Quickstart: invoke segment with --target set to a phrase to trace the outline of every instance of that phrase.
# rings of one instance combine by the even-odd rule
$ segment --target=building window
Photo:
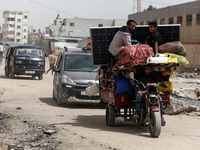
[[[20,32],[17,32],[17,36],[20,36],[21,35]]]
[[[14,34],[14,31],[9,31],[8,34]]]
[[[21,22],[21,19],[17,19],[17,22]]]
[[[174,18],[169,18],[169,24],[173,24],[174,22]]]
[[[160,24],[165,24],[165,19],[161,19],[160,22]]]
[[[26,36],[23,37],[26,38]]]
[[[24,32],[26,32],[26,29],[24,29]]]
[[[98,24],[98,27],[103,27],[103,24]]]
[[[200,25],[200,14],[196,14],[196,24]]]
[[[24,17],[26,20],[28,18],[26,14]]]
[[[21,29],[21,26],[17,26],[17,29]]]
[[[17,42],[20,42],[20,39],[17,39]]]
[[[74,23],[70,23],[70,26],[75,26],[75,24]]]
[[[187,15],[186,18],[186,26],[188,26],[192,25],[192,15]]]
[[[8,28],[14,28],[16,26],[13,24],[8,24]]]
[[[177,19],[177,24],[182,24],[182,16],[178,16]]]
[[[7,21],[15,21],[15,18],[7,18]]]

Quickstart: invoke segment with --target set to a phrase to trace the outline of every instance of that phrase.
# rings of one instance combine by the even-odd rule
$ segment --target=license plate
[[[87,94],[84,90],[83,92],[82,90],[81,95],[87,95]]]
[[[84,91],[83,92],[82,90],[81,95],[89,95]],[[99,96],[99,93],[97,93],[92,96]]]
[[[25,71],[25,73],[30,74],[35,74],[35,71]]]

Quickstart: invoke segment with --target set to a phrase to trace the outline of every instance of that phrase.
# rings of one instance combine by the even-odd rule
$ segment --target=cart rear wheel
[[[161,130],[161,117],[160,112],[152,112],[150,117],[149,124],[149,131],[151,136],[157,138],[159,137]]]
[[[106,125],[109,126],[114,126],[115,124],[115,107],[113,105],[107,104],[106,111]]]

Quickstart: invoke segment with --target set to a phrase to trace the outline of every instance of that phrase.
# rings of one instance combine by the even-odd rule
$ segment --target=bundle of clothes
[[[176,41],[174,42],[170,42],[163,44],[158,47],[158,52],[155,56],[154,53],[153,48],[146,44],[135,45],[131,46],[125,46],[120,49],[116,64],[115,63],[115,67],[122,66],[128,66],[131,60],[132,65],[133,64],[141,64],[150,63],[154,64],[165,63],[181,63],[190,64],[184,56],[186,55],[186,52],[183,46],[180,41]]]

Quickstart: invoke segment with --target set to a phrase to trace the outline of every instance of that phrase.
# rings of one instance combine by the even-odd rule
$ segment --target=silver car
[[[88,87],[99,82],[95,80],[97,74],[96,70],[98,69],[98,66],[93,65],[91,51],[84,50],[75,48],[70,48],[72,49],[66,49],[60,52],[56,64],[53,69],[54,73],[55,71],[53,82],[53,97],[57,102],[58,106],[60,106],[64,104],[65,103],[73,102],[84,103],[98,103],[100,102],[99,98],[99,94],[94,95],[90,97],[87,94],[85,90]]]

